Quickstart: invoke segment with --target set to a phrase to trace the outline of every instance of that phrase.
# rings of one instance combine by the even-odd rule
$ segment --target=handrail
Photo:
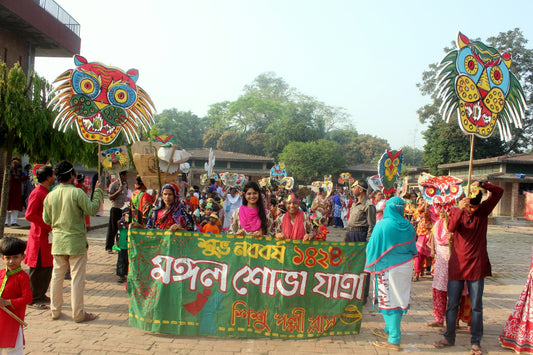
[[[57,19],[67,27],[79,37],[80,35],[80,24],[59,5],[53,0],[33,0],[42,8],[46,10],[46,11]]]

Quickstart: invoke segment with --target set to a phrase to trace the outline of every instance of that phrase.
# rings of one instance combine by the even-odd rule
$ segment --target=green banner
[[[202,335],[222,337],[262,337],[302,339],[321,336],[358,334],[361,326],[364,282],[367,275],[363,273],[366,243],[305,242],[297,240],[282,240],[187,232],[172,232],[164,230],[141,230],[132,229],[129,233],[129,263],[128,283],[129,305],[129,322],[131,326],[154,332],[184,335]]]

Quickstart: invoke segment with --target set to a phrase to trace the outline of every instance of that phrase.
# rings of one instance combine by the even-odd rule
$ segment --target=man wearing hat
[[[376,222],[376,210],[374,205],[367,196],[368,186],[364,180],[357,180],[352,185],[352,193],[358,200],[351,206],[345,242],[367,242],[371,235]],[[365,283],[363,304],[366,304],[369,292],[370,277],[367,275]]]
[[[366,182],[362,180],[357,180],[352,185],[352,193],[358,200],[351,206],[348,222],[347,232],[345,242],[365,242],[369,239],[376,222],[376,211],[375,207],[367,195],[368,186]]]

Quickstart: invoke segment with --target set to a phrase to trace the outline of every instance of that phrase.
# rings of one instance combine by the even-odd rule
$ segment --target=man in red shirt
[[[460,201],[459,208],[452,208],[449,215],[448,230],[452,233],[451,242],[451,253],[449,263],[448,294],[448,300],[446,312],[446,326],[445,339],[435,343],[435,347],[440,348],[454,345],[455,339],[456,322],[461,294],[466,280],[470,297],[472,310],[471,333],[471,354],[482,354],[480,344],[483,334],[483,325],[482,298],[484,287],[484,278],[492,275],[487,249],[487,233],[488,217],[501,198],[504,190],[500,187],[487,182],[475,181],[471,186],[478,186],[489,191],[491,195],[481,203],[482,194],[481,190],[475,198],[465,198]]]
[[[53,264],[53,258],[51,252],[51,227],[44,223],[42,216],[43,212],[43,202],[55,180],[54,172],[52,166],[43,166],[38,169],[36,174],[39,184],[30,194],[28,200],[28,204],[25,217],[31,224],[26,250],[26,254],[24,263],[30,267],[29,272],[30,281],[33,298],[31,305],[37,308],[45,308],[44,304],[48,304],[51,300],[45,294],[49,286],[52,274]]]

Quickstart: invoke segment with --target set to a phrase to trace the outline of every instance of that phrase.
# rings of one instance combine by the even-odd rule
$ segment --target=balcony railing
[[[80,35],[80,24],[71,16],[59,5],[53,0],[33,0],[41,7],[46,10],[46,11],[57,19],[67,27],[79,37]]]

